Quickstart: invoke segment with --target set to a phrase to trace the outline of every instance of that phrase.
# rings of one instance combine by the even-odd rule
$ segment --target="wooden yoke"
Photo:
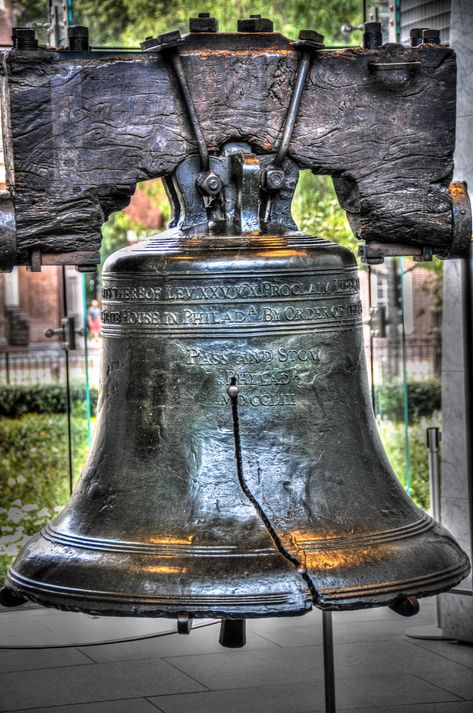
[[[12,49],[2,53],[2,116],[7,188],[0,196],[0,261],[4,270],[16,264],[74,264],[90,270],[98,261],[102,224],[111,213],[127,205],[138,181],[171,175],[183,160],[197,152],[195,139],[169,62],[159,54]],[[469,205],[463,184],[451,185],[455,136],[456,64],[453,50],[430,43],[411,48],[392,43],[373,49],[320,50],[315,53],[302,97],[288,154],[300,168],[332,176],[341,205],[345,209],[356,236],[376,251],[380,244],[396,244],[398,251],[446,257],[464,254],[470,238]],[[257,153],[274,153],[278,149],[300,56],[293,42],[276,33],[190,33],[178,50],[209,153],[217,152],[226,141],[247,141]]]

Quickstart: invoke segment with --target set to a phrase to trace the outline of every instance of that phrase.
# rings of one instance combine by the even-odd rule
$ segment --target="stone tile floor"
[[[123,643],[37,650],[0,650],[0,711],[31,713],[214,713],[324,713],[321,614],[316,611],[302,618],[257,620],[248,623],[248,645],[240,650],[222,649],[218,643],[218,625],[192,631],[190,636],[170,636]],[[434,603],[429,600],[422,603],[421,612],[414,620],[404,619],[385,609],[334,615],[335,658],[337,682],[337,711],[348,713],[473,713],[473,646],[449,642],[433,642],[410,639],[405,636],[406,628],[434,622]],[[0,645],[14,645],[20,643],[63,643],[75,635],[67,629],[70,621],[80,621],[80,630],[73,642],[108,638],[115,625],[113,621],[37,608],[24,612],[17,610],[0,610]],[[130,621],[126,635],[163,629],[162,621]]]

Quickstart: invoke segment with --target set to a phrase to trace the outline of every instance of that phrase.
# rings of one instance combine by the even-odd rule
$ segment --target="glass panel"
[[[0,297],[0,459],[1,466],[0,527],[0,565],[3,571],[16,553],[26,537],[39,529],[68,496],[68,452],[64,353],[57,338],[45,338],[45,329],[58,327],[63,313],[62,279],[60,268],[47,267],[40,273],[27,272],[25,268],[17,268],[10,274],[0,275],[1,292]]]
[[[90,430],[94,391],[88,386],[96,381],[98,358],[97,350],[87,356],[86,339],[75,331],[84,326],[84,292],[87,279],[72,268],[44,267],[40,273],[29,272],[24,268],[17,268],[10,274],[0,275],[0,568],[0,577],[27,537],[42,527],[67,501],[72,483],[76,480],[85,458]],[[87,362],[91,366],[92,378],[88,378]],[[66,316],[76,322],[64,320]]]
[[[375,401],[379,429],[391,463],[406,490],[418,505],[425,509],[430,507],[426,429],[430,426],[441,427],[441,330],[442,296],[442,264],[436,260],[431,263],[417,263],[408,258],[390,258],[382,265],[371,267],[371,290],[372,306],[386,309],[386,335],[371,337],[368,358],[372,358]]]
[[[65,267],[63,273],[65,295],[64,299],[70,328],[76,333],[65,352],[66,370],[66,397],[69,405],[67,429],[70,444],[68,469],[69,473],[69,487],[71,492],[80,475],[86,456],[92,433],[92,408],[96,400],[98,356],[97,350],[89,348],[89,333],[87,317],[87,275],[79,273],[74,267]],[[92,283],[96,282],[92,277]]]

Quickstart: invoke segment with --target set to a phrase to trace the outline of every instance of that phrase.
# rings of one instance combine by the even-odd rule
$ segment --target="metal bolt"
[[[183,39],[179,30],[175,30],[159,35],[155,38],[147,37],[144,42],[140,43],[141,49],[144,51],[161,51],[174,48],[183,43]]]
[[[440,44],[440,31],[435,29],[424,29],[422,32],[422,42],[425,44]]]
[[[272,191],[279,190],[284,184],[285,175],[283,170],[278,169],[274,169],[268,168],[263,174],[263,185],[266,190]]]
[[[380,22],[368,22],[364,24],[363,43],[363,47],[367,49],[374,49],[382,46],[382,27]]]
[[[422,42],[422,34],[425,28],[413,28],[410,30],[410,34],[411,46],[414,47],[418,46],[423,43]]]
[[[189,29],[191,33],[197,33],[218,32],[218,20],[210,16],[210,13],[199,13],[197,18],[190,18],[189,23]]]
[[[25,603],[26,599],[15,591],[11,589],[3,586],[0,590],[0,604],[5,607],[13,607],[18,606]]]
[[[323,45],[324,40],[324,36],[313,30],[308,29],[304,30],[301,30],[298,37],[299,41],[302,41],[308,44]]]
[[[399,595],[395,600],[390,606],[390,609],[396,613],[402,616],[408,617],[416,615],[419,611],[420,608],[419,603],[416,597],[412,595],[408,596]]]
[[[35,36],[35,29],[28,27],[16,27],[12,29],[12,40],[14,48],[20,50],[34,50],[38,48],[38,43]]]
[[[251,15],[250,18],[238,20],[238,24],[237,26],[238,32],[257,33],[273,32],[273,21],[267,18],[263,18],[259,15]]]
[[[89,51],[89,32],[88,27],[76,25],[67,27],[67,31],[69,43],[69,51]]]
[[[213,172],[206,173],[200,174],[197,180],[197,186],[200,192],[205,195],[210,196],[216,196],[222,189],[223,185],[221,179]]]

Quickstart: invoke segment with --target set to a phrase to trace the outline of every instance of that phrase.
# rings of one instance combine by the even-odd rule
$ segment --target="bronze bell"
[[[65,510],[40,533],[30,539],[7,574],[9,594],[56,607],[110,615],[241,618],[303,614],[312,608],[343,609],[388,605],[407,614],[412,598],[437,594],[457,584],[469,572],[469,560],[450,534],[408,499],[390,467],[379,438],[371,406],[363,346],[361,307],[356,263],[350,251],[334,243],[299,233],[290,216],[290,202],[297,180],[297,166],[287,158],[283,165],[284,189],[274,193],[260,191],[261,172],[270,164],[271,156],[257,157],[245,144],[231,144],[210,163],[223,189],[204,206],[196,181],[198,158],[185,160],[168,186],[176,208],[175,228],[110,256],[104,268],[102,382],[95,438],[82,476]]]

